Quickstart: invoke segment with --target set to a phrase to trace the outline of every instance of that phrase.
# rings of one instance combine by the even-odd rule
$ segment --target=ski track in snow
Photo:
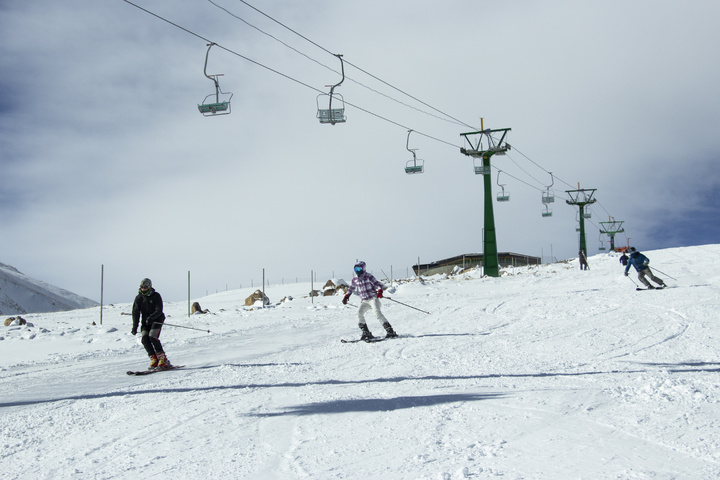
[[[270,298],[292,295],[296,300],[256,310],[241,306],[249,291],[225,292],[198,300],[213,313],[186,318],[186,303],[167,303],[168,322],[212,330],[208,333],[164,327],[162,338],[170,359],[186,368],[137,378],[124,373],[145,367],[146,358],[130,331],[129,305],[115,305],[104,312],[104,326],[90,326],[98,317],[98,309],[25,316],[34,326],[1,330],[0,410],[2,478],[85,479],[165,478],[330,479],[458,479],[475,478],[534,479],[707,479],[720,477],[718,321],[720,245],[646,252],[661,269],[677,273],[677,288],[654,292],[635,292],[614,255],[599,255],[590,259],[591,271],[580,272],[576,262],[512,269],[503,278],[481,278],[478,272],[395,285],[387,291],[396,299],[432,313],[427,315],[385,300],[382,310],[403,337],[374,344],[342,344],[337,340],[359,335],[354,308],[342,307],[339,297],[305,298],[306,284],[269,287]],[[383,330],[370,314],[367,323],[376,335]]]

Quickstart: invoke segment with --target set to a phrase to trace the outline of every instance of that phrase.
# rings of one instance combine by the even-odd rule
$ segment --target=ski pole
[[[168,326],[180,328],[190,329],[192,330],[203,331],[208,333],[212,333],[211,332],[210,330],[205,330],[192,327],[183,326],[177,325],[161,322],[154,322],[154,324],[158,324]]]
[[[405,306],[419,311],[427,314],[430,315],[431,313],[420,309],[398,301],[393,299],[393,298],[385,296],[384,296],[381,298],[387,299]]]
[[[639,285],[633,280],[628,276],[626,274],[625,277],[629,279],[636,287],[637,288],[639,288]]]
[[[677,281],[677,279],[673,277],[668,274],[665,273],[654,267],[652,267],[653,269],[661,274],[666,276],[676,281]]]

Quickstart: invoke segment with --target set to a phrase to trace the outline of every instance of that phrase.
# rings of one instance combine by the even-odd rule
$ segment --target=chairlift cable
[[[544,169],[544,168],[529,157],[519,150],[513,144],[513,150],[517,152],[522,156],[542,170],[547,174],[551,174],[552,173],[548,171]],[[571,188],[574,188],[574,186],[563,180],[556,175],[553,174],[554,178],[558,180],[566,185]]]
[[[534,177],[518,164],[510,155],[506,153],[507,158],[518,168],[531,178],[541,185],[545,186],[544,185],[543,182],[539,180]]]
[[[441,114],[450,119],[455,123],[466,126],[470,128],[476,128],[432,106],[410,94],[345,59],[345,63],[355,68],[376,80]],[[336,55],[321,45],[298,32],[244,0],[239,0],[240,2],[303,39],[327,53],[332,55]],[[315,60],[258,28],[253,26],[246,21],[228,11],[228,10],[215,4],[212,0],[207,0],[212,4],[222,9],[231,15],[237,18],[261,32],[275,39],[284,45],[330,70],[335,70]],[[349,77],[346,78],[376,93],[403,105],[439,119],[447,121],[447,120],[414,107],[367,86]],[[536,162],[513,146],[513,149],[528,160],[546,173],[551,173]],[[403,126],[382,116],[360,108],[360,109],[372,115],[399,126]],[[531,175],[516,162],[511,158],[514,164],[535,181],[542,185],[544,184]],[[429,135],[418,132],[417,133],[450,145],[454,145],[448,142],[443,141]],[[557,180],[572,188],[573,186],[559,177],[555,176]],[[508,174],[510,176],[533,188],[537,188]],[[359,108],[351,103],[345,102],[349,105]]]
[[[129,0],[121,0],[155,17],[192,35],[208,43],[212,43],[219,48],[224,50],[229,53],[248,61],[256,65],[321,94],[326,93],[320,90],[315,87],[254,60],[200,35],[134,3]],[[388,118],[354,104],[346,101],[345,104],[349,105],[357,109],[387,122],[406,129],[410,128]],[[456,148],[461,148],[457,145],[422,132],[414,130],[418,134],[439,142],[452,146]]]
[[[325,93],[320,90],[312,86],[290,76],[265,65],[219,44],[196,33],[142,7],[128,0],[121,0],[155,17],[192,35],[209,43],[213,43],[215,46],[265,69],[313,90],[320,93]]]
[[[319,93],[324,93],[324,92],[308,84],[276,70],[208,39],[159,15],[156,14],[128,0],[123,1],[198,38],[210,43],[214,43],[217,47],[290,80]],[[325,48],[292,29],[243,0],[238,0],[285,28],[326,52],[334,56],[336,55]],[[408,130],[410,128],[406,126],[363,108],[346,101],[345,103],[364,112],[390,123]],[[425,133],[415,130],[418,134],[447,145],[459,148],[456,144],[446,141]],[[414,99],[414,97],[393,86],[347,61],[345,62],[406,95]],[[472,126],[440,111],[420,100],[416,100],[466,126],[473,128]],[[507,175],[537,190],[541,190],[509,174]],[[521,152],[517,151],[523,156],[542,169],[539,165]],[[211,0],[207,0],[212,4],[218,6]],[[226,11],[226,8],[218,7]]]
[[[312,90],[319,93],[324,92],[302,81],[281,72],[232,50],[180,25],[136,4],[129,0],[122,0],[126,3],[208,43],[213,43],[218,47],[238,57]],[[346,61],[350,65],[409,97],[458,122],[471,128],[475,128],[431,106],[396,87],[371,74],[351,63]],[[375,117],[407,130],[409,127],[383,116],[349,102],[344,103]],[[330,51],[310,40],[252,6],[243,0],[238,0],[255,10],[325,51],[334,55]],[[418,134],[458,149],[458,145],[419,131],[413,130]],[[545,191],[504,171],[507,175],[531,188],[542,192]],[[514,147],[512,148],[548,174],[545,169]],[[556,179],[572,188],[574,186],[554,175]]]
[[[376,80],[401,93],[414,100],[451,119],[458,124],[466,126],[470,128],[476,128],[432,106],[397,87],[385,81],[345,59],[345,63],[346,63]],[[329,54],[334,55],[332,52],[310,39],[282,23],[244,0],[239,0],[239,1],[286,29]]]
[[[243,22],[248,26],[269,37],[298,54],[334,73],[340,75],[340,72],[290,45],[271,34],[252,24],[238,15],[219,5],[212,0],[206,0],[211,4],[224,11],[229,15]],[[446,122],[455,124],[464,125],[464,124],[456,121],[450,120],[426,111],[404,102],[362,83],[346,75],[346,79],[368,90],[413,110]],[[284,27],[293,32],[322,49],[324,52],[333,53],[309,40],[280,23]],[[348,65],[352,65],[346,59],[345,61]]]

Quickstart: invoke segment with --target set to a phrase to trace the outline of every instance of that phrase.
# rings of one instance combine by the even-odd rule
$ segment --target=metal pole
[[[169,326],[173,327],[189,329],[193,330],[202,331],[209,333],[212,331],[208,330],[200,329],[197,328],[184,326],[172,324],[161,322],[156,322],[154,323],[159,323],[165,326]]]
[[[491,167],[490,162],[491,155],[485,154],[483,157],[483,164],[486,174],[483,175],[484,179],[484,228],[485,232],[483,249],[484,251],[484,274],[493,277],[499,277],[499,266],[493,204],[492,184],[490,172]]]
[[[189,318],[191,314],[190,299],[190,271],[188,271],[188,318]]]
[[[677,281],[677,279],[666,273],[661,271],[658,269],[654,267],[651,268],[661,274],[666,276],[676,281]]]
[[[390,300],[394,302],[405,306],[419,311],[428,314],[430,314],[431,313],[420,309],[398,301],[393,299],[393,298],[385,296],[382,297],[382,298]]]
[[[100,325],[102,325],[103,315],[103,305],[104,283],[104,265],[105,264],[101,265],[101,285],[100,306]]]
[[[582,255],[586,255],[587,250],[586,247],[585,224],[584,204],[579,204],[580,229],[580,236],[579,249]]]
[[[314,287],[313,278],[314,274],[312,269],[311,271],[311,290],[310,294],[311,300],[311,304],[315,305],[314,304],[314,297],[313,292],[314,294]]]

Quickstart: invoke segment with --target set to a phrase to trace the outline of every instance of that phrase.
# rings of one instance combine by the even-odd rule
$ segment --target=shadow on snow
[[[246,416],[255,417],[298,416],[326,414],[337,414],[357,412],[375,412],[392,411],[417,407],[425,407],[449,403],[477,401],[502,397],[502,394],[448,394],[444,395],[412,396],[405,396],[386,399],[349,399],[319,402],[296,406],[281,412],[263,413],[253,413]]]
[[[131,391],[120,391],[95,394],[84,394],[45,399],[29,400],[22,400],[0,403],[0,408],[31,405],[63,401],[88,400],[148,394],[170,393],[210,392],[214,391],[274,388],[289,388],[330,385],[350,385],[380,383],[395,383],[409,381],[450,381],[483,380],[503,378],[551,378],[593,376],[600,375],[617,375],[647,373],[652,371],[645,369],[629,370],[558,372],[546,372],[518,374],[497,374],[446,376],[434,375],[418,377],[394,377],[353,380],[327,380],[300,382],[268,383],[260,383],[240,385],[223,385],[199,387],[162,388]],[[720,363],[704,362],[689,362],[676,364],[646,364],[644,365],[666,368],[667,373],[695,373],[702,372],[713,373],[720,372],[720,368],[701,368],[705,366],[716,366]],[[268,366],[272,364],[234,364],[233,367]],[[171,375],[176,372],[170,371],[162,375]],[[203,369],[212,367],[198,367]]]

